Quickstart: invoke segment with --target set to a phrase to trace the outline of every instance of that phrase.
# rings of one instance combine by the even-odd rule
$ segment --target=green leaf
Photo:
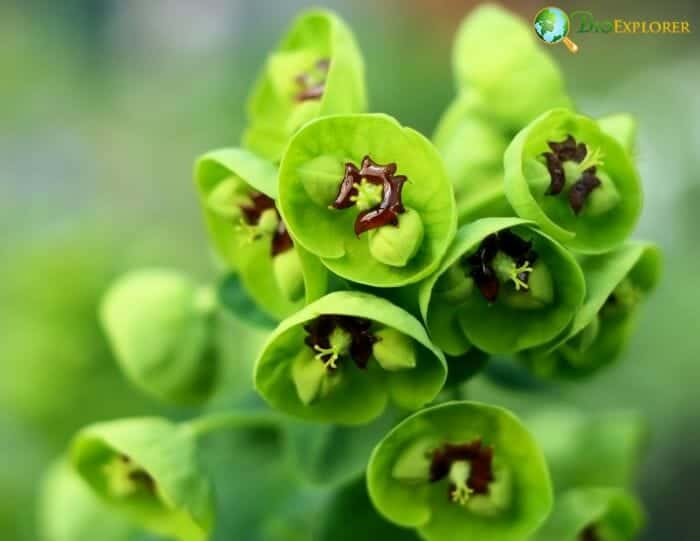
[[[585,538],[584,533],[590,532],[594,539],[617,541],[633,541],[639,534],[644,522],[644,515],[639,501],[627,491],[617,488],[594,487],[574,489],[563,494],[558,498],[552,515],[546,524],[535,536],[532,541],[578,541]]]
[[[421,314],[435,343],[451,355],[459,355],[468,349],[470,343],[489,354],[511,353],[546,343],[561,333],[568,325],[581,305],[584,294],[584,283],[582,271],[573,256],[556,242],[531,226],[528,222],[517,218],[484,218],[460,228],[455,239],[437,272],[421,283],[419,294]],[[548,269],[553,283],[553,301],[536,308],[519,308],[508,301],[505,293],[507,285],[501,285],[502,292],[494,303],[489,303],[475,286],[461,303],[456,305],[455,301],[442,299],[434,292],[439,279],[455,265],[460,265],[464,256],[473,254],[486,236],[509,228],[522,238],[531,240],[539,257],[536,262]]]
[[[369,494],[374,505],[385,518],[401,526],[417,528],[422,538],[431,541],[454,541],[466,539],[496,539],[506,541],[526,540],[546,518],[552,505],[552,492],[547,466],[535,441],[516,418],[506,410],[475,402],[450,402],[423,410],[409,417],[395,427],[376,447],[370,459],[367,475]],[[489,469],[495,478],[488,483],[488,494],[473,493],[462,506],[450,498],[452,477],[430,482],[427,475],[436,449],[442,449],[445,444],[460,445],[478,442],[493,449],[493,458]],[[424,481],[408,481],[396,477],[395,466],[404,456],[421,457],[415,454],[416,446],[421,447],[426,476]]]
[[[647,441],[647,430],[642,418],[638,414],[631,412],[617,412],[592,415],[560,408],[541,412],[528,419],[528,425],[545,453],[557,491],[580,487],[610,486],[629,487],[633,481],[633,476],[641,460],[642,451]]]
[[[184,427],[179,427],[159,417],[126,419],[90,425],[79,432],[72,441],[70,451],[71,463],[82,478],[103,501],[145,529],[164,536],[172,536],[182,541],[203,541],[207,538],[213,524],[213,506],[210,486],[200,468],[194,436]]]
[[[383,299],[366,293],[342,291],[328,294],[281,323],[269,338],[256,363],[255,372],[255,387],[266,401],[279,410],[302,419],[348,425],[363,424],[379,416],[390,398],[402,407],[415,410],[433,399],[441,389],[446,377],[446,366],[442,353],[433,346],[421,324],[413,316]],[[366,369],[360,369],[348,358],[339,358],[339,369],[327,375],[322,392],[316,401],[309,403],[302,402],[296,387],[293,368],[296,362],[320,363],[314,352],[304,341],[306,334],[303,325],[326,314],[341,315],[370,319],[373,323],[372,332],[382,326],[396,329],[412,339],[416,354],[416,368],[386,372],[371,356]]]
[[[244,144],[247,148],[271,161],[279,160],[290,138],[300,126],[313,118],[335,114],[364,112],[367,104],[364,76],[364,62],[352,32],[338,16],[327,10],[310,10],[301,14],[293,23],[256,82],[248,102],[249,126],[243,137]],[[303,88],[295,81],[306,73],[315,76],[324,86],[320,99],[300,101],[296,98]],[[329,61],[327,73],[318,72],[318,61]]]
[[[486,5],[473,10],[458,29],[453,50],[453,68],[459,89],[472,89],[484,97],[484,106],[491,116],[505,127],[517,129],[548,109],[569,105],[569,99],[565,91],[561,72],[537,41],[531,26],[503,8],[493,5]]]
[[[596,121],[564,109],[554,109],[543,114],[518,133],[509,146],[504,156],[506,197],[519,216],[536,222],[542,230],[575,251],[588,254],[602,253],[618,247],[630,234],[636,225],[642,207],[642,190],[638,173],[629,155],[617,140],[603,132]],[[550,175],[540,156],[549,151],[548,142],[562,142],[569,134],[578,142],[586,145],[588,157],[597,153],[603,158],[597,163],[595,175],[603,184],[592,190],[578,216],[570,207],[567,195],[576,179],[567,178],[563,191],[557,195],[546,195],[550,185]],[[575,162],[564,162],[565,167]]]
[[[441,160],[435,148],[417,132],[401,126],[393,119],[384,114],[341,115],[319,119],[307,124],[293,138],[280,166],[280,210],[294,238],[311,253],[319,257],[330,270],[348,280],[377,287],[397,287],[417,281],[434,271],[447,248],[456,228],[456,214],[454,197]],[[345,163],[349,161],[359,167],[365,155],[380,164],[397,163],[397,175],[405,175],[408,179],[401,192],[404,208],[413,210],[422,223],[423,238],[416,254],[403,266],[388,265],[372,255],[367,234],[355,235],[353,224],[359,210],[355,205],[343,210],[329,208],[333,199],[322,205],[306,189],[321,190],[317,185],[322,179],[333,179],[320,171],[314,172],[315,183],[304,182],[304,175],[309,175],[309,163],[317,167],[321,156],[329,157],[322,165],[337,174],[334,184],[336,193],[340,187]],[[403,239],[409,245],[412,239]]]
[[[587,376],[612,363],[619,357],[634,330],[640,301],[657,285],[661,267],[661,257],[659,249],[652,244],[633,241],[629,241],[619,249],[605,254],[583,257],[580,262],[586,281],[586,296],[583,304],[566,331],[549,344],[522,353],[522,360],[539,376],[573,378]],[[632,306],[611,306],[609,299],[624,280],[632,286],[635,298]],[[595,328],[595,334],[588,343],[582,341],[582,337],[590,328]]]
[[[115,282],[105,295],[100,308],[100,318],[120,366],[129,379],[146,392],[163,400],[179,403],[198,403],[208,398],[213,390],[217,368],[217,357],[215,345],[215,315],[216,301],[210,289],[196,286],[188,277],[177,271],[162,269],[144,269],[127,274]]]

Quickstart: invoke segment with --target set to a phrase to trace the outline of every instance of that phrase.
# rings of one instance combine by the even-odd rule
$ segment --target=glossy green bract
[[[450,355],[461,355],[473,345],[488,353],[511,353],[546,343],[561,333],[571,321],[583,301],[585,283],[580,267],[571,254],[556,242],[533,227],[529,222],[516,218],[483,218],[460,228],[455,240],[438,271],[420,284],[419,299],[421,312],[432,338],[438,346]],[[490,303],[480,292],[469,275],[470,268],[465,262],[465,257],[474,254],[486,237],[507,229],[525,240],[531,241],[538,257],[534,264],[534,269],[541,265],[541,271],[533,271],[531,275],[534,280],[535,272],[547,276],[549,283],[537,288],[533,280],[532,289],[516,291],[512,283],[502,284],[498,299]],[[531,303],[527,297],[537,290],[542,289],[543,299],[540,303],[534,296]]]
[[[446,365],[442,353],[433,346],[421,324],[411,315],[384,299],[360,292],[336,292],[323,297],[282,322],[269,338],[256,363],[255,372],[255,386],[264,399],[278,410],[303,419],[349,425],[367,423],[381,414],[390,398],[401,407],[412,410],[422,407],[438,394],[446,378]],[[342,315],[371,321],[370,333],[376,338],[366,368],[360,368],[348,354],[349,342],[329,364],[330,352],[327,357],[318,349],[304,342],[309,334],[304,328],[320,317],[329,315]],[[343,333],[339,332],[333,335],[342,339]],[[392,365],[391,360],[405,364]]]
[[[558,499],[551,517],[545,525],[535,536],[532,541],[579,541],[583,539],[593,539],[603,541],[632,541],[636,539],[644,523],[644,515],[640,504],[635,497],[623,489],[615,488],[594,487],[572,490],[561,495]]]
[[[497,539],[501,541],[525,541],[547,517],[552,504],[552,490],[547,466],[535,441],[518,419],[505,410],[475,402],[448,402],[416,413],[397,425],[376,447],[370,459],[367,476],[370,498],[381,514],[398,525],[415,528],[427,541],[460,541],[466,539]],[[452,482],[459,482],[453,465],[449,478],[431,482],[435,452],[446,444],[461,445],[476,442],[492,450],[491,472],[494,478],[489,482],[487,494],[471,493],[461,505],[451,497]]]
[[[275,52],[269,56],[265,67],[257,81],[248,102],[249,125],[243,137],[245,147],[269,160],[278,161],[292,134],[307,121],[322,116],[334,114],[363,112],[366,108],[366,92],[364,78],[364,62],[351,31],[337,15],[325,10],[309,10],[298,17]],[[303,91],[319,88],[321,92],[316,96],[300,99]]]
[[[281,231],[287,231],[274,207],[277,196],[277,168],[267,161],[246,150],[235,148],[228,148],[210,152],[198,159],[195,170],[195,177],[209,233],[219,255],[227,267],[239,272],[242,283],[251,296],[268,315],[280,320],[326,292],[327,284],[327,272],[317,259],[289,239],[290,245],[280,252],[275,250]],[[255,212],[256,202],[258,206],[272,205],[258,217],[253,215],[257,223],[250,224],[245,212]]]
[[[70,450],[71,463],[78,473],[107,504],[147,530],[184,541],[205,541],[213,525],[213,508],[210,485],[200,470],[195,439],[185,427],[179,427],[163,419],[153,417],[128,419],[91,425],[80,431],[73,440]]]
[[[213,291],[196,285],[186,276],[179,272],[165,269],[145,269],[128,273],[114,283],[104,297],[100,309],[101,321],[121,368],[131,381],[150,394],[171,402],[198,403],[209,397],[214,387],[217,368],[217,357],[215,349],[215,317],[216,301]]]
[[[522,353],[522,360],[539,376],[573,378],[589,375],[619,358],[635,327],[636,318],[641,302],[656,285],[659,279],[661,264],[660,252],[656,246],[646,243],[631,241],[620,248],[605,254],[583,257],[580,261],[586,281],[586,297],[583,305],[566,331],[551,343]]]
[[[563,79],[558,68],[536,39],[533,29],[524,21],[498,6],[488,5],[474,10],[463,22],[458,30],[453,51],[453,68],[459,89],[473,89],[484,97],[484,105],[492,117],[506,129],[518,129],[537,115],[549,109],[569,105],[569,100],[564,89]]]
[[[279,179],[280,210],[294,238],[310,252],[318,256],[331,271],[351,281],[374,286],[395,287],[418,281],[436,269],[454,235],[456,224],[455,203],[451,184],[447,178],[441,158],[430,142],[414,130],[401,126],[389,116],[377,114],[332,116],[310,122],[294,136],[281,163]],[[403,186],[402,200],[406,213],[398,214],[399,226],[386,225],[359,235],[355,234],[353,224],[358,214],[358,206],[342,209],[330,208],[338,194],[348,161],[359,168],[365,156],[382,165],[393,163],[397,165],[396,175],[405,175],[408,179]],[[407,246],[416,246],[409,254],[402,254],[406,262],[391,261],[387,264],[387,257],[395,255],[390,249],[402,250]],[[385,241],[393,244],[378,246],[373,238],[375,234],[392,233]]]
[[[629,235],[636,225],[642,206],[642,191],[637,171],[628,153],[618,140],[602,131],[596,121],[582,115],[575,114],[565,109],[554,109],[543,114],[534,120],[513,139],[504,155],[506,197],[519,216],[535,221],[542,230],[572,249],[582,253],[601,253],[618,247]],[[586,146],[586,158],[578,164],[570,160],[563,163],[566,180],[562,193],[555,195],[549,193],[553,182],[542,154],[550,151],[549,143],[560,143],[569,136],[573,136],[576,142]],[[590,165],[601,184],[592,190],[583,203],[582,209],[576,214],[569,202],[572,189],[579,178],[577,168],[585,165]]]

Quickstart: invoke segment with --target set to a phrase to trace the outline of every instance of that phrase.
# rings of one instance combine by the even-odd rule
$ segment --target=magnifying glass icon
[[[535,17],[533,23],[537,36],[546,43],[551,45],[563,42],[564,44],[571,53],[578,53],[579,47],[568,36],[570,29],[570,21],[568,16],[565,11],[557,7],[545,7],[538,12]]]

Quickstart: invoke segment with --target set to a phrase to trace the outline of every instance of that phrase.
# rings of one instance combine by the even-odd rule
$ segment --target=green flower
[[[331,271],[351,281],[375,286],[394,287],[418,281],[433,271],[450,243],[456,226],[456,217],[454,197],[441,160],[433,146],[417,132],[401,126],[386,114],[336,116],[319,119],[309,123],[294,136],[281,163],[279,179],[280,209],[293,237],[310,252],[318,256]]]
[[[148,393],[166,401],[189,403],[198,403],[208,398],[214,387],[218,361],[215,336],[217,306],[214,293],[209,288],[196,286],[189,278],[176,271],[161,269],[147,269],[132,272],[118,279],[104,296],[100,309],[101,322],[120,366],[129,379]]]
[[[438,271],[420,284],[419,299],[421,313],[434,342],[449,355],[459,355],[469,350],[472,344],[485,352],[495,354],[511,353],[546,343],[561,333],[568,325],[581,305],[584,294],[583,274],[575,259],[561,246],[523,220],[515,218],[485,218],[462,227]]]
[[[542,230],[572,249],[584,253],[601,253],[619,246],[629,235],[635,226],[641,209],[642,195],[639,176],[627,151],[616,139],[606,134],[594,120],[563,109],[554,109],[540,116],[517,134],[504,155],[506,196],[518,215],[536,222]]]
[[[195,177],[209,232],[217,251],[228,267],[239,272],[244,287],[265,312],[277,319],[283,318],[325,293],[327,286],[327,272],[317,259],[294,242],[278,212],[275,200],[277,196],[277,170],[272,164],[248,151],[235,148],[229,148],[208,152],[197,161]]]
[[[622,113],[605,116],[598,119],[598,124],[601,130],[608,135],[616,139],[630,155],[635,155],[637,148],[637,122],[635,118],[628,114]]]
[[[271,161],[278,161],[290,138],[298,128],[311,119],[332,114],[363,112],[366,108],[366,92],[364,78],[364,62],[352,33],[341,19],[331,12],[323,10],[309,10],[298,17],[275,52],[269,56],[265,67],[257,81],[248,102],[249,126],[243,137],[245,147]]]
[[[530,351],[522,352],[521,358],[536,374],[545,377],[557,377],[572,378],[589,375],[619,358],[634,329],[640,303],[657,284],[660,272],[661,258],[658,248],[651,244],[636,242],[629,242],[622,247],[612,252],[600,255],[583,257],[580,262],[586,281],[586,297],[581,308],[566,331],[550,343]]]
[[[213,507],[210,485],[203,476],[198,463],[195,437],[185,426],[179,427],[161,418],[136,418],[94,424],[85,428],[78,433],[71,444],[70,455],[72,465],[98,496],[112,508],[120,512],[145,529],[161,535],[171,536],[183,541],[202,541],[207,539],[213,523]]]
[[[432,344],[420,323],[409,314],[383,299],[362,292],[336,292],[323,297],[282,322],[269,338],[256,363],[255,384],[258,391],[273,407],[298,418],[341,424],[363,424],[379,416],[390,398],[401,407],[412,410],[420,408],[438,394],[446,378],[445,358]]]
[[[572,490],[558,497],[552,516],[541,530],[534,536],[532,541],[633,541],[639,534],[644,522],[644,515],[640,504],[634,496],[623,489],[599,487],[601,488],[585,488]]]
[[[552,490],[546,464],[536,442],[519,421],[506,410],[474,402],[449,402],[420,411],[401,422],[377,445],[370,459],[367,476],[370,498],[379,512],[387,519],[401,526],[415,528],[426,541],[454,541],[466,539],[496,539],[506,541],[525,541],[546,518],[552,505]]]
[[[556,65],[537,41],[532,28],[518,17],[500,7],[488,5],[474,10],[463,22],[458,31],[453,50],[453,68],[459,90],[470,89],[484,97],[484,108],[494,120],[506,129],[518,129],[541,113],[554,107],[568,106],[569,99],[565,91],[561,73]]]

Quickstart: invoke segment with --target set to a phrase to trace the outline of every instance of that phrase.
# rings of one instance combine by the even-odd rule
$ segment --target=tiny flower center
[[[581,532],[579,536],[579,541],[602,541],[598,534],[596,529],[594,525],[590,525]]]
[[[130,496],[140,491],[145,491],[153,493],[155,490],[155,482],[151,475],[142,468],[133,462],[130,457],[122,454],[113,457],[108,463],[103,466],[103,473],[105,474],[110,492],[114,495],[121,498]]]
[[[448,496],[453,503],[464,506],[473,495],[489,495],[489,488],[494,479],[492,466],[493,456],[493,447],[483,446],[480,438],[468,443],[458,444],[447,443],[431,452],[430,481],[434,483],[444,480],[448,480]]]
[[[354,202],[358,209],[365,211],[380,204],[383,197],[383,186],[378,184],[373,184],[365,178],[362,178],[361,182],[352,184],[357,194],[351,196],[350,201]]]
[[[469,462],[465,461],[457,461],[452,463],[448,477],[451,485],[451,492],[450,496],[452,501],[462,506],[466,505],[470,497],[474,492],[474,490],[468,486],[467,482],[470,474],[471,467]]]
[[[517,291],[522,289],[526,290],[530,287],[527,282],[527,277],[533,270],[530,262],[526,260],[518,265],[511,257],[500,251],[495,256],[492,264],[495,272],[499,279],[503,282],[512,282]]]
[[[312,100],[320,100],[325,90],[326,80],[330,66],[330,60],[326,58],[320,60],[308,71],[298,75],[295,80],[300,89],[295,97],[296,101],[300,102]]]
[[[318,345],[314,345],[314,350],[318,352],[315,357],[323,363],[328,370],[333,370],[337,369],[337,359],[348,354],[352,341],[352,335],[345,331],[340,327],[336,327],[331,333],[328,340],[330,344],[329,348]]]
[[[379,339],[370,331],[372,323],[369,319],[349,316],[328,314],[320,316],[303,327],[307,334],[303,342],[314,351],[317,359],[322,362],[328,371],[336,370],[339,366],[338,361],[344,358],[349,358],[361,369],[365,369],[372,354],[373,345]]]

